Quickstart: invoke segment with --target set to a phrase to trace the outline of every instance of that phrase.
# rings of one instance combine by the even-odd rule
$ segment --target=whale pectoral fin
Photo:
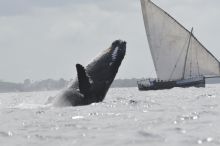
[[[85,95],[85,98],[88,93],[90,89],[91,85],[89,81],[89,78],[86,73],[85,69],[82,65],[78,64],[76,64],[77,73],[79,85],[79,89],[81,93]]]

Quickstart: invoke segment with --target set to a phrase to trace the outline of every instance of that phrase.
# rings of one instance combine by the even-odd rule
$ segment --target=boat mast
[[[192,27],[190,35],[188,44],[187,49],[185,60],[184,65],[183,74],[182,78],[183,80],[186,72],[186,64],[188,56],[189,48],[190,48],[191,38],[193,34],[193,27]]]

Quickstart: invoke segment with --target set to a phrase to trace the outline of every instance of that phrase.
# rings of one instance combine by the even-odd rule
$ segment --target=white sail
[[[219,62],[204,46],[193,36],[191,40],[188,57],[187,58],[185,74],[185,78],[192,76],[204,75],[205,76],[219,76],[220,74],[220,69]]]
[[[156,72],[159,79],[164,80],[176,80],[191,77],[202,75],[216,76],[220,75],[220,70],[219,61],[198,41],[192,34],[173,18],[163,10],[157,6],[149,0],[141,0],[142,11],[147,35],[152,57],[154,62]]]

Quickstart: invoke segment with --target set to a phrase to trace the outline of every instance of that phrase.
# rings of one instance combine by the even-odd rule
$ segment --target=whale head
[[[86,70],[88,74],[93,80],[97,81],[101,81],[110,82],[110,83],[114,80],[115,76],[117,73],[122,61],[124,58],[126,51],[126,42],[121,40],[117,40],[113,42],[109,48],[105,50],[97,57],[90,63],[87,65]]]
[[[85,71],[88,77],[89,82],[91,85],[91,87],[88,93],[83,95],[87,95],[89,100],[88,103],[97,102],[99,102],[103,100],[114,79],[123,60],[126,52],[126,42],[121,40],[117,40],[113,42],[109,48],[105,50],[97,57],[90,63],[86,66]],[[80,86],[80,80],[79,82],[79,88]],[[79,76],[78,74],[78,78],[79,80]]]

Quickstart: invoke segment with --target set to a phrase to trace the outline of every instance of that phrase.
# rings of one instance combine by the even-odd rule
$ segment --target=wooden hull
[[[153,90],[157,90],[170,89],[176,87],[180,87],[184,88],[191,87],[205,87],[205,77],[200,77],[198,78],[193,78],[181,80],[173,81],[159,81],[153,80],[155,81],[150,81],[149,84],[145,84],[141,81],[138,82],[138,89],[141,91]]]

